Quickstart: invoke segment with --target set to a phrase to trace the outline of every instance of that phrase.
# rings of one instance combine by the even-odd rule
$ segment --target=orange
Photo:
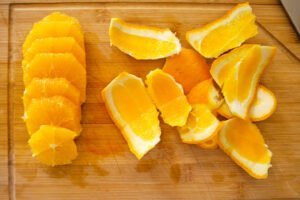
[[[181,46],[179,41],[174,34],[169,29],[165,29],[147,26],[139,25],[131,23],[126,22],[118,18],[112,18],[110,24],[109,31],[110,41],[111,45],[115,46],[123,52],[139,60],[150,59],[155,59],[164,58],[180,52]]]
[[[164,72],[160,69],[156,69],[148,73],[146,77],[147,90],[159,111],[161,112],[161,115],[165,123],[171,126],[184,126],[187,120],[189,114],[192,108],[188,102],[186,96],[185,96],[181,85],[175,81],[175,79],[168,73]]]
[[[215,134],[212,138],[212,139],[206,141],[201,143],[198,143],[197,146],[204,149],[217,149],[218,147],[218,141],[217,143],[218,138],[218,134]]]
[[[51,166],[70,164],[77,156],[77,150],[76,146],[74,142],[74,138],[76,137],[76,133],[65,128],[48,125],[42,125],[31,137],[28,142],[32,152],[32,156],[44,164]]]
[[[25,111],[24,118],[27,128],[29,135],[31,135],[40,128],[41,125],[51,125],[63,127],[74,131],[78,136],[81,131],[80,118],[81,120],[80,113],[80,106],[74,104],[69,100],[63,97],[59,96],[53,96],[55,97],[44,98],[32,99],[32,100],[29,106]]]
[[[221,149],[233,159],[233,161],[246,171],[249,175],[255,178],[260,179],[267,178],[268,174],[268,169],[272,166],[270,165],[272,154],[268,147],[265,143],[264,139],[256,125],[252,124],[251,122],[236,118],[234,118],[225,122],[219,134],[218,143]]]
[[[114,79],[103,89],[102,94],[107,110],[115,124],[119,128],[127,142],[132,153],[139,159],[140,159],[157,144],[160,140],[161,131],[159,126],[158,113],[147,92],[143,82],[141,79],[129,73],[123,72]]]
[[[221,93],[217,87],[214,83],[212,79],[208,79],[201,82],[194,86],[188,94],[187,97],[190,104],[203,104],[207,105],[209,109],[214,110],[218,108],[222,103],[223,102],[223,98]]]
[[[163,71],[168,73],[172,75],[178,83],[180,83],[183,87],[185,93],[187,93],[198,83],[211,77],[209,71],[209,67],[205,60],[200,54],[195,51],[191,49],[182,48],[181,52],[178,54],[167,58],[163,68]]]
[[[86,73],[85,69],[76,59],[72,54],[68,53],[59,53],[55,54],[51,53],[41,53],[36,55],[32,61],[25,66],[23,75],[25,86],[26,87],[29,85],[33,78],[41,78],[39,79],[48,78],[64,78],[77,88],[80,92],[81,98],[81,102],[85,102],[86,88]]]
[[[219,131],[220,125],[221,125],[219,121],[213,114],[206,104],[194,104],[193,107],[192,111],[191,111],[186,124],[182,127],[178,127],[178,131],[180,134],[181,139],[184,143],[195,144],[205,142],[213,138],[215,134]]]
[[[76,24],[80,29],[81,27],[79,21],[75,18],[65,14],[58,12],[52,12],[52,13],[43,18],[42,21],[52,21],[56,22],[65,21],[71,21]]]
[[[239,46],[246,40],[256,35],[257,33],[257,27],[255,24],[255,16],[252,12],[251,6],[247,3],[243,3],[236,6],[225,15],[222,17],[200,28],[189,31],[186,34],[186,38],[190,45],[199,52],[202,56],[209,58],[216,58],[223,53],[229,50]]]
[[[25,89],[23,97],[24,104],[25,110],[29,106],[32,99],[36,99],[44,97],[62,96],[73,102],[76,105],[80,105],[80,93],[78,89],[73,86],[70,82],[63,78],[48,78],[42,79],[34,78],[30,83]]]

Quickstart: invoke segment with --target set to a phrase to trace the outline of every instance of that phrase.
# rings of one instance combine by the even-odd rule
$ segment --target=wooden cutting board
[[[266,121],[258,123],[267,143],[274,154],[268,180],[256,180],[250,177],[220,150],[205,150],[181,143],[176,130],[162,123],[162,141],[139,162],[129,151],[126,143],[106,112],[100,93],[107,83],[124,70],[144,78],[150,70],[163,66],[164,59],[153,61],[137,61],[109,45],[108,28],[111,17],[119,17],[133,22],[162,27],[168,27],[175,31],[184,47],[190,47],[185,40],[186,31],[203,25],[222,15],[234,5],[216,1],[205,1],[181,3],[86,3],[32,4],[30,0],[11,1],[7,0],[0,5],[0,132],[0,199],[33,199],[152,199],[269,199],[273,198],[286,199],[300,199],[300,43],[285,14],[277,1],[253,1],[253,8],[256,15],[260,34],[246,42],[277,46],[277,53],[275,59],[265,72],[261,82],[275,93],[278,99],[278,108],[274,115]],[[51,168],[40,164],[32,158],[27,142],[28,136],[21,118],[23,111],[21,98],[24,88],[22,80],[21,59],[21,46],[26,35],[34,23],[53,11],[62,11],[79,19],[85,32],[87,61],[87,101],[82,108],[83,133],[76,141],[79,151],[79,156],[71,165]]]

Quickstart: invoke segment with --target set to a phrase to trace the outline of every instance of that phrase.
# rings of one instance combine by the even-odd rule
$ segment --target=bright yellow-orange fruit
[[[44,97],[62,96],[68,99],[74,103],[76,105],[80,105],[80,93],[78,89],[73,86],[70,82],[63,78],[48,78],[42,79],[34,78],[30,83],[25,89],[23,97],[24,106],[25,110],[29,106],[32,99],[36,99]]]
[[[26,124],[28,132],[31,135],[39,129],[41,125],[51,125],[63,127],[69,129],[73,131],[78,135],[80,134],[81,130],[80,120],[81,120],[80,106],[74,104],[69,100],[63,97],[59,96],[53,96],[55,97],[44,98],[32,99],[32,100],[29,106],[25,111],[24,116],[24,120]]]
[[[214,135],[211,139],[201,143],[198,143],[197,146],[204,149],[217,149],[218,147],[218,133]]]
[[[186,96],[185,96],[181,85],[175,81],[175,79],[168,73],[164,72],[160,69],[156,69],[150,72],[149,72],[146,78],[147,90],[159,111],[160,111],[164,122],[171,126],[184,126],[187,120],[189,114],[192,108],[188,102]]]
[[[81,98],[81,102],[85,102],[86,88],[86,71],[84,67],[80,64],[72,54],[68,53],[59,53],[55,54],[51,53],[41,53],[36,55],[32,61],[25,66],[23,76],[25,87],[29,85],[33,78],[41,78],[39,79],[48,78],[64,78],[77,88],[80,92]]]
[[[208,79],[199,83],[193,87],[187,96],[188,100],[190,104],[203,104],[207,105],[210,110],[214,110],[216,109],[222,104],[223,100],[221,93],[217,87],[214,83],[212,79]]]
[[[204,58],[198,53],[195,50],[191,49],[182,48],[182,49],[179,54],[177,54],[167,58],[163,68],[163,71],[168,73],[172,75],[178,83],[180,83],[183,87],[185,93],[187,93],[198,83],[205,80],[210,78],[209,67]]]
[[[43,18],[42,21],[49,21],[53,22],[52,21],[56,22],[65,21],[70,21],[74,23],[81,29],[81,27],[79,21],[75,18],[65,14],[58,12],[52,12],[52,13]]]
[[[192,30],[187,32],[186,35],[187,40],[193,48],[197,50],[202,56],[209,58],[216,58],[223,53],[229,50],[239,46],[246,40],[256,35],[257,33],[257,27],[255,23],[255,16],[252,12],[252,9],[248,3],[243,3],[236,6],[225,15],[222,17],[200,28]]]
[[[77,149],[73,139],[78,135],[74,132],[65,128],[48,125],[42,125],[31,137],[28,142],[32,152],[32,156],[34,157],[42,163],[51,166],[70,164],[77,156]]]
[[[143,81],[139,78],[129,73],[123,72],[114,79],[106,86],[102,92],[102,96],[108,112],[115,123],[122,133],[127,142],[132,153],[139,159],[140,159],[160,141],[161,130],[160,129],[158,117],[158,113],[155,107],[147,93]]]
[[[174,34],[169,29],[165,29],[159,28],[128,23],[118,18],[112,18],[109,29],[110,43],[115,46],[123,52],[137,59],[142,59],[140,60],[149,59],[155,59],[164,58],[180,52],[181,46],[179,41]]]
[[[221,125],[219,121],[213,114],[206,104],[194,104],[192,110],[189,115],[188,119],[185,125],[181,127],[178,127],[178,131],[180,134],[181,139],[184,143],[195,144],[199,144],[199,143],[207,141],[213,138],[215,134],[219,131],[220,125]]]
[[[251,176],[255,178],[260,179],[267,178],[268,174],[268,170],[271,166],[271,160],[272,154],[268,147],[265,143],[264,139],[256,125],[252,124],[251,122],[236,118],[234,118],[227,121],[225,121],[219,134],[218,144],[223,151],[227,154],[241,167]]]

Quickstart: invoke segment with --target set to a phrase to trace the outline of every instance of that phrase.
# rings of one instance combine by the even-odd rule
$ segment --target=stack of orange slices
[[[77,149],[74,140],[81,132],[81,127],[80,123],[81,117],[81,105],[85,100],[86,75],[84,42],[82,29],[78,21],[74,18],[61,13],[56,12],[47,16],[35,24],[27,36],[23,46],[23,59],[22,64],[25,89],[23,97],[24,107],[24,120],[30,135],[29,144],[31,148],[33,157],[37,158],[42,163],[50,166],[69,164],[77,155]]]

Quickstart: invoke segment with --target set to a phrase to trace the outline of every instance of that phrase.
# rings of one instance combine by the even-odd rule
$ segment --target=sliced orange
[[[81,27],[79,21],[75,18],[70,16],[63,13],[57,12],[52,12],[52,13],[43,18],[42,21],[52,21],[56,22],[65,21],[71,21],[76,24],[79,26],[77,27]]]
[[[85,53],[83,49],[79,46],[74,38],[70,37],[49,37],[47,38],[36,39],[31,46],[26,52],[24,55],[24,58],[22,63],[23,69],[26,64],[27,64],[33,59],[36,54],[43,53],[69,53],[73,54],[76,59],[81,63],[84,68],[86,64],[85,59]]]
[[[255,23],[255,16],[252,12],[252,8],[250,7],[249,3],[243,3],[239,4],[229,11],[226,15],[200,28],[192,30],[187,32],[186,35],[187,40],[193,48],[197,50],[202,56],[209,58],[216,58],[223,53],[229,50],[239,46],[246,40],[256,35],[257,33],[257,27]]]
[[[227,154],[241,167],[251,176],[255,178],[260,179],[267,178],[268,174],[268,170],[271,166],[271,160],[272,154],[268,147],[265,143],[264,139],[256,125],[252,124],[251,122],[236,118],[225,121],[219,135],[218,143],[221,149]]]
[[[84,48],[84,41],[83,34],[81,30],[78,26],[78,24],[77,24],[72,21],[42,21],[35,24],[30,32],[27,36],[25,41],[23,45],[23,54],[25,54],[27,50],[31,47],[32,43],[37,39],[45,38],[50,37],[73,37],[76,41],[81,47],[83,50]]]
[[[277,103],[276,98],[272,91],[261,85],[259,85],[257,89],[256,95],[253,101],[249,110],[249,119],[252,121],[261,121],[266,119],[271,116],[274,112],[276,108]],[[232,113],[231,113],[227,104],[223,103],[221,107],[218,109],[218,113],[228,119],[233,117]]]
[[[209,71],[209,67],[204,58],[198,53],[192,49],[190,49],[182,48],[181,52],[178,54],[167,58],[163,68],[163,72],[164,71],[170,74],[174,77],[176,81],[182,85],[185,93],[187,93],[198,83],[211,77]]]
[[[53,96],[55,97],[43,98],[33,99],[28,107],[25,111],[24,117],[24,121],[26,122],[27,129],[29,134],[31,135],[40,128],[41,125],[51,125],[63,127],[74,131],[78,136],[81,131],[80,118],[81,120],[80,111],[80,106],[74,104],[69,100],[63,97],[59,96]]]
[[[60,127],[53,126],[49,125],[42,125],[31,137],[28,142],[31,148],[32,152],[32,156],[34,157],[42,163],[50,166],[63,165],[71,163],[77,156],[77,150],[76,146],[74,142],[74,138],[76,137],[76,133],[70,130]]]
[[[186,124],[182,127],[178,127],[178,131],[180,134],[181,140],[185,143],[192,144],[196,144],[207,141],[213,138],[215,134],[217,134],[218,131],[220,127],[220,123],[218,119],[216,118],[206,104],[194,104],[193,107],[192,111],[191,111]]]
[[[217,149],[218,147],[218,140],[217,142],[218,138],[218,134],[215,134],[211,139],[201,143],[197,144],[198,147],[205,149]]]
[[[235,63],[227,70],[228,72],[226,77],[222,85],[221,85],[224,98],[234,116],[245,119],[248,117],[248,112],[256,93],[256,91],[260,77],[264,69],[268,66],[272,59],[275,53],[275,48],[269,46],[251,45],[247,45],[248,51]],[[233,52],[229,52],[228,54],[233,54]],[[217,59],[225,59],[221,57]],[[226,59],[223,61],[226,62]]]
[[[79,90],[81,95],[81,102],[85,102],[86,88],[86,71],[84,67],[80,64],[72,54],[68,53],[55,53],[57,54],[49,53],[41,53],[36,55],[32,61],[25,66],[23,75],[25,86],[26,87],[28,86],[33,78],[41,78],[39,79],[48,78],[64,78],[67,80]]]
[[[188,100],[190,104],[205,104],[210,108],[208,109],[214,110],[216,109],[222,104],[223,100],[221,93],[217,87],[214,83],[212,79],[208,79],[199,83],[191,89],[191,90],[187,96]]]
[[[102,96],[109,114],[114,122],[121,131],[127,142],[132,153],[139,159],[140,159],[160,141],[161,130],[160,129],[158,117],[158,113],[155,107],[147,93],[143,81],[139,78],[129,73],[123,72],[107,85],[102,92]]]
[[[73,86],[70,82],[63,78],[50,78],[40,79],[34,78],[30,83],[25,89],[23,97],[25,111],[29,105],[32,99],[35,99],[45,97],[61,96],[65,97],[71,101],[76,105],[80,105],[80,93],[78,89]]]
[[[184,126],[187,120],[189,114],[192,108],[188,102],[186,96],[185,96],[181,85],[175,81],[175,79],[168,73],[164,72],[160,69],[156,69],[150,72],[149,72],[146,78],[147,89],[156,106],[161,113],[162,119],[163,117],[164,122],[171,126]]]
[[[140,60],[149,59],[155,59],[164,58],[180,52],[181,46],[179,41],[174,34],[168,29],[163,29],[159,28],[128,23],[118,18],[112,18],[109,29],[110,43],[115,46],[123,52],[137,59],[142,59]]]

